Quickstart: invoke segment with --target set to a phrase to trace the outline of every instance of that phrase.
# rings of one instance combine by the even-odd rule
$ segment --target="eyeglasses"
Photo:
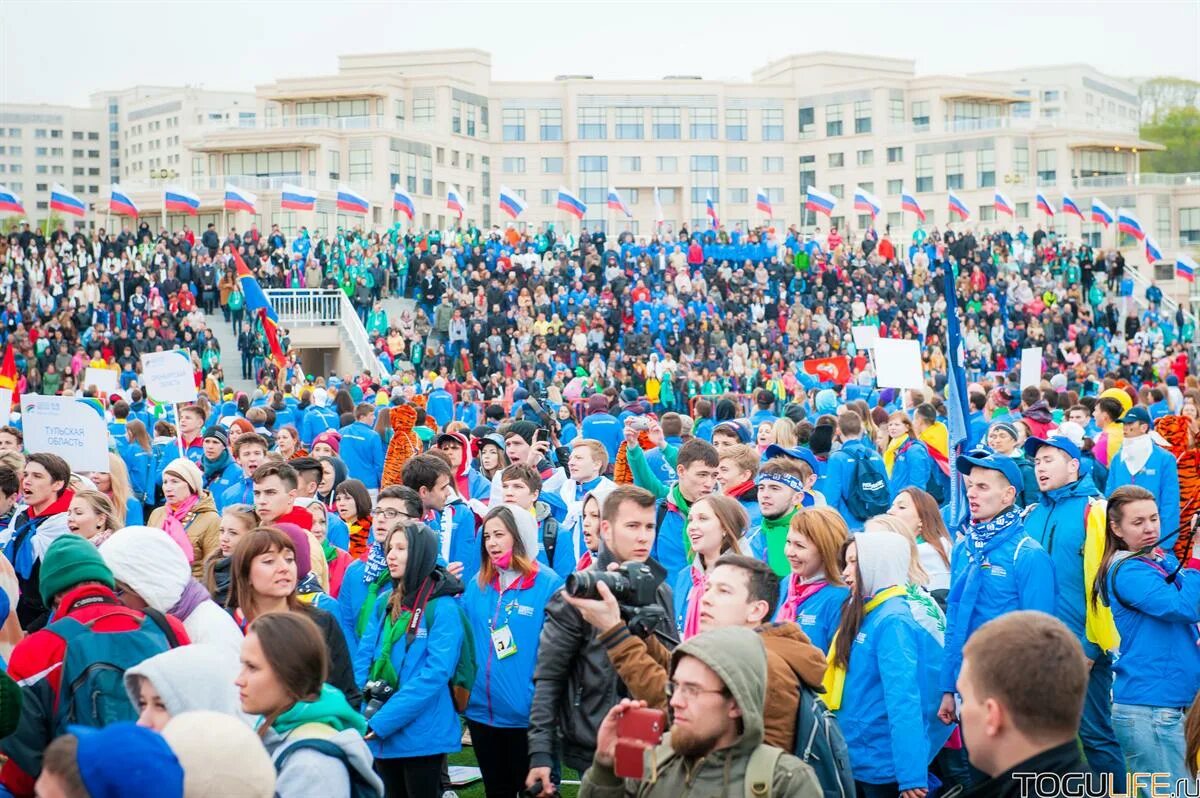
[[[399,518],[413,519],[413,516],[403,511],[391,508],[385,508],[377,511],[376,515],[385,520],[393,520]]]
[[[714,694],[727,695],[725,688],[715,689],[708,689],[692,683],[678,683],[671,681],[665,685],[666,696],[669,700],[676,695],[681,696],[685,701],[690,702],[705,694]]]

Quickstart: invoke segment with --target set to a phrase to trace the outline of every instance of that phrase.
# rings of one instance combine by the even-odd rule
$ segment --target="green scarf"
[[[763,517],[760,529],[760,534],[764,535],[768,553],[768,564],[782,579],[791,573],[790,564],[785,555],[786,541],[792,518],[798,509],[794,507],[781,516],[776,518]]]
[[[325,538],[321,542],[323,554],[327,563],[332,564],[336,559],[338,555],[338,549]]]
[[[394,621],[385,609],[383,639],[383,645],[381,655],[371,664],[370,675],[371,680],[383,680],[394,689],[399,689],[399,675],[392,664],[391,653],[397,641],[405,635],[412,616],[412,610],[404,609]]]
[[[361,639],[365,631],[369,617],[375,606],[381,587],[391,579],[389,571],[385,568],[374,581],[369,584],[364,602],[358,614],[355,627],[356,636]]]
[[[693,560],[693,551],[691,541],[687,534],[690,505],[683,496],[679,488],[678,482],[671,487],[667,501],[673,504],[678,510],[682,517],[683,521],[681,532],[685,549],[685,554],[689,563]]]
[[[301,725],[312,723],[326,724],[338,732],[353,729],[364,735],[367,730],[367,725],[361,714],[353,709],[347,701],[341,691],[329,684],[324,684],[316,701],[299,701],[272,722],[272,729],[284,736]]]

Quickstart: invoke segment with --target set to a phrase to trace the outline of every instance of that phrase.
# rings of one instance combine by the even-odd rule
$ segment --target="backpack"
[[[472,688],[476,680],[477,668],[476,652],[472,628],[460,604],[455,600],[453,604],[459,615],[464,633],[456,666],[449,682],[449,688],[456,711],[461,714],[467,708]],[[432,629],[436,613],[435,608],[439,605],[435,602],[425,606],[427,628]]]
[[[287,761],[295,752],[303,750],[312,750],[341,762],[346,769],[350,784],[350,798],[382,798],[380,794],[350,762],[344,750],[334,742],[320,738],[305,738],[288,745],[274,762],[276,776],[281,774]]]
[[[853,457],[854,468],[846,501],[849,512],[860,522],[877,515],[885,513],[890,508],[890,496],[887,476],[882,458],[871,457],[865,452],[860,456]]]
[[[930,474],[926,484],[923,489],[932,496],[939,506],[944,504],[946,499],[942,478],[945,476],[935,460],[930,470]],[[904,453],[913,445],[919,443],[929,449],[928,444],[922,441],[915,441],[911,438],[898,450],[897,455]],[[931,461],[933,459],[930,452]]]
[[[851,771],[847,745],[834,716],[816,692],[802,682],[800,689],[795,739],[795,755],[807,764],[812,767],[822,788],[824,798],[851,798],[855,793],[855,786]]]
[[[124,676],[126,670],[157,654],[179,646],[179,641],[163,615],[148,607],[138,628],[119,632],[93,632],[92,627],[100,618],[84,623],[68,616],[55,621],[46,628],[61,638],[66,645],[63,657],[60,690],[54,714],[55,736],[67,733],[68,726],[78,724],[99,728],[114,722],[136,720],[137,712],[125,689]]]

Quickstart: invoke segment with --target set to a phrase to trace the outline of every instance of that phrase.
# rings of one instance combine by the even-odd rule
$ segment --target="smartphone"
[[[625,711],[618,721],[618,740],[615,753],[614,771],[618,777],[642,780],[644,776],[644,751],[660,744],[665,728],[666,717],[664,711],[650,708],[638,708]]]
[[[548,442],[549,438],[549,435],[547,430],[543,428],[539,428],[535,431],[534,438],[534,442]]]

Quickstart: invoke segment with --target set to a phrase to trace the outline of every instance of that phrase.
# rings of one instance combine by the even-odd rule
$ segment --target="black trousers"
[[[498,728],[467,720],[467,724],[471,734],[472,744],[483,778],[487,798],[513,798],[523,789],[529,766],[527,738],[527,728]]]
[[[385,798],[440,798],[442,791],[441,779],[444,756],[440,754],[424,756],[400,758],[375,758],[374,769],[383,781]]]

